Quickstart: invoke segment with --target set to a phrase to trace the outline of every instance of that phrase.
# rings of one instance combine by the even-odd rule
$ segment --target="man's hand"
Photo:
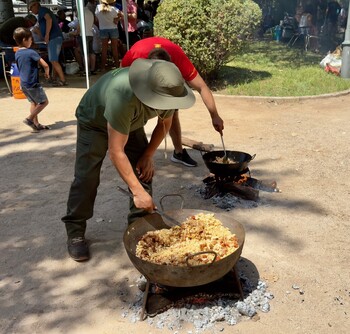
[[[137,208],[145,210],[150,213],[154,211],[155,207],[155,205],[152,198],[146,191],[143,191],[137,194],[134,194],[133,201],[134,199],[134,203]]]
[[[146,156],[142,156],[137,163],[136,168],[136,169],[139,174],[139,179],[144,182],[149,183],[152,179],[154,175],[154,166],[153,159],[150,157]]]
[[[223,132],[224,127],[224,123],[220,116],[217,113],[216,115],[212,117],[212,122],[214,129],[220,133],[220,135],[223,135],[222,130]]]

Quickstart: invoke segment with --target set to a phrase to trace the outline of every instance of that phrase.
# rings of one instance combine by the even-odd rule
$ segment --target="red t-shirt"
[[[145,59],[148,58],[149,52],[155,48],[163,48],[168,52],[171,57],[171,61],[178,67],[185,81],[191,81],[196,77],[198,73],[196,69],[184,52],[181,47],[175,44],[169,40],[165,38],[159,37],[150,37],[141,40],[135,43],[125,55],[122,60],[121,65],[123,67],[127,67],[131,65],[134,60],[141,58]]]

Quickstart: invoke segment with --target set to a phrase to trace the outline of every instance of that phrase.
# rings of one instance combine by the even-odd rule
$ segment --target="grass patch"
[[[238,56],[220,70],[218,81],[213,83],[211,88],[218,93],[233,95],[260,96],[298,96],[317,95],[337,92],[350,89],[350,80],[342,78],[324,71],[319,64],[325,55],[311,52],[307,52],[297,47],[289,48],[286,44],[273,41],[252,41],[245,53]]]

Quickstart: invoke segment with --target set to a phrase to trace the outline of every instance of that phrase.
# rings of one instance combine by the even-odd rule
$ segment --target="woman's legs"
[[[101,58],[101,71],[105,71],[105,68],[107,60],[108,42],[109,40],[106,38],[102,39],[101,38],[102,43]]]
[[[116,68],[120,66],[119,61],[119,56],[118,43],[118,39],[113,39],[115,38],[111,39],[111,43],[112,53]]]

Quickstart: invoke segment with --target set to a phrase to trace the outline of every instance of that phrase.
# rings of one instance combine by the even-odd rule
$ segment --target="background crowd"
[[[15,58],[14,52],[10,47],[15,47],[16,43],[12,36],[15,29],[19,27],[29,27],[33,36],[33,46],[49,64],[52,72],[51,84],[55,86],[63,86],[67,84],[65,74],[74,74],[80,71],[84,75],[84,61],[81,34],[81,29],[76,8],[69,9],[65,7],[59,7],[54,11],[40,4],[40,0],[31,0],[28,4],[29,14],[25,17],[13,17],[4,22],[0,27],[0,47],[5,48],[5,57],[6,65],[9,69]],[[84,9],[85,30],[87,42],[89,62],[88,66],[91,76],[98,71],[104,72],[110,68],[119,67],[120,61],[127,50],[126,31],[128,32],[130,48],[138,40],[153,35],[153,19],[156,14],[159,1],[127,0],[128,27],[124,27],[122,0],[84,0]],[[48,41],[54,39],[59,50],[59,59],[51,61],[48,55],[49,47]],[[51,22],[51,31],[45,32],[47,19]]]
[[[288,43],[294,35],[298,34],[305,35],[311,35],[313,38],[311,47],[315,51],[321,48],[324,52],[333,51],[344,41],[345,31],[347,23],[348,7],[348,1],[328,0],[306,0],[298,2],[293,12],[285,12],[283,17],[275,17],[271,8],[265,8],[264,19],[262,23],[261,32],[264,33],[270,30],[276,30],[280,31],[280,40]]]

